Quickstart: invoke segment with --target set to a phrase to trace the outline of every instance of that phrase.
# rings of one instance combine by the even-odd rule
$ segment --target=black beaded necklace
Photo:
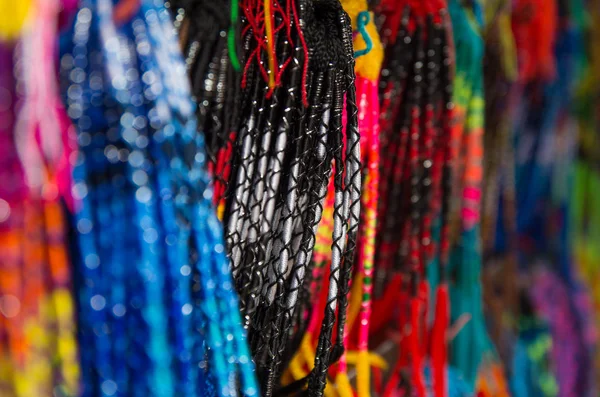
[[[230,27],[225,16],[226,8],[211,2],[193,2],[174,0],[171,5],[180,26],[194,93],[199,100],[198,123],[205,131],[208,156],[216,179],[216,196],[222,195],[227,248],[240,300],[243,319],[264,395],[271,396],[278,388],[279,376],[294,352],[306,326],[306,315],[311,299],[310,284],[314,266],[312,255],[330,178],[334,180],[335,198],[332,259],[325,319],[319,339],[315,369],[308,379],[310,395],[322,395],[327,369],[341,354],[348,288],[356,244],[360,201],[360,156],[352,42],[350,21],[338,2],[333,0],[308,1],[304,0],[247,0],[239,3],[243,16],[240,28],[243,39],[242,73],[236,73],[228,56],[226,36]],[[331,345],[334,328],[338,336],[336,346]],[[211,14],[213,22],[206,24],[202,16]],[[347,122],[344,129],[344,111]]]

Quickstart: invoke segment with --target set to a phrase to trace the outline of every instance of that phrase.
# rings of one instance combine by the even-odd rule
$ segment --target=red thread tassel
[[[419,336],[420,332],[421,302],[420,298],[418,296],[411,298],[411,324],[410,347],[412,359],[412,373],[413,383],[417,397],[426,397],[426,392],[423,370],[422,353],[420,346]]]
[[[420,345],[421,357],[426,357],[429,349],[429,341],[430,337],[427,331],[427,326],[429,315],[428,309],[430,304],[429,299],[430,294],[429,289],[429,284],[427,280],[423,280],[419,283],[418,292],[418,296],[422,303],[421,304],[423,308],[420,317],[420,330],[422,330],[421,335]]]
[[[436,292],[436,310],[434,323],[432,333],[432,339],[431,356],[433,377],[433,381],[435,397],[447,397],[447,391],[446,367],[447,357],[447,347],[446,334],[449,324],[449,298],[447,285],[445,283],[439,285]]]

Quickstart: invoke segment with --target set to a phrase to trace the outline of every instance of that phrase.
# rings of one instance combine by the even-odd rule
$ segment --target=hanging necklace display
[[[341,397],[350,396],[353,392],[348,370],[349,365],[354,366],[356,373],[356,389],[359,395],[370,396],[370,374],[372,366],[381,365],[382,358],[368,351],[368,341],[371,305],[374,248],[378,199],[379,169],[379,112],[378,79],[383,57],[383,51],[374,20],[374,14],[369,12],[366,1],[341,1],[343,8],[349,15],[355,30],[353,43],[354,49],[357,95],[359,104],[358,115],[361,138],[361,159],[363,180],[362,184],[363,190],[361,200],[361,226],[359,230],[358,253],[355,271],[353,275],[349,310],[343,338],[344,352],[337,366],[330,371],[330,379],[334,380],[333,388]]]
[[[587,51],[580,44],[579,35],[583,34],[572,13],[577,3],[541,2],[526,14],[531,4],[519,1],[515,6],[514,31],[518,54],[523,61],[519,65],[518,95],[512,106],[519,117],[515,117],[514,130],[517,219],[517,229],[522,272],[527,271],[527,287],[521,293],[531,299],[531,311],[521,310],[519,321],[519,339],[514,350],[513,373],[526,366],[533,369],[536,376],[523,374],[514,380],[516,395],[534,394],[592,394],[597,393],[589,383],[593,376],[579,366],[588,359],[583,340],[575,341],[580,337],[584,322],[573,318],[575,305],[567,302],[570,294],[577,295],[578,283],[571,247],[572,219],[565,210],[580,195],[569,196],[572,189],[571,165],[576,157],[575,135],[586,136],[586,132],[574,129],[572,117],[579,105],[574,101],[573,88],[585,73],[578,67]],[[528,351],[533,343],[540,347],[543,342],[547,347],[532,355]],[[528,40],[539,35],[539,45],[531,46]],[[588,180],[591,191],[593,180]]]
[[[484,299],[487,314],[486,319],[492,339],[497,348],[499,356],[504,362],[509,362],[511,357],[510,348],[505,342],[516,333],[513,320],[518,306],[518,292],[515,280],[518,275],[517,258],[516,222],[514,180],[514,158],[512,123],[513,118],[510,103],[515,94],[514,85],[517,76],[516,51],[511,24],[511,4],[503,0],[498,0],[485,4],[486,21],[484,35],[485,42],[484,69],[485,117],[484,150],[484,174],[482,179],[481,224],[482,253],[484,258],[482,278]],[[501,394],[496,390],[495,394]]]
[[[360,1],[341,2],[358,31],[354,38],[354,55],[357,60],[355,68],[357,75],[357,97],[359,101],[358,118],[361,140],[361,157],[364,194],[361,199],[363,227],[359,229],[358,254],[349,300],[349,308],[342,341],[345,353],[340,357],[338,365],[331,367],[328,373],[324,394],[329,396],[336,392],[343,397],[352,393],[348,369],[349,365],[355,366],[359,372],[357,378],[359,388],[368,390],[370,365],[385,365],[379,356],[369,353],[367,349],[367,333],[369,318],[369,306],[370,280],[372,269],[372,240],[374,236],[374,215],[377,199],[376,185],[378,181],[378,133],[377,124],[378,104],[376,83],[383,54],[374,23],[365,3]],[[309,287],[310,294],[303,298],[311,314],[310,321],[305,321],[303,328],[306,332],[297,333],[299,337],[293,343],[297,347],[282,381],[283,385],[290,385],[296,381],[301,382],[314,368],[315,355],[318,342],[318,332],[319,324],[323,319],[320,313],[324,310],[326,297],[319,287],[329,265],[331,256],[332,226],[328,221],[334,210],[333,178],[330,182],[330,189],[323,204],[323,216],[316,233],[315,248],[312,257],[315,263],[312,273],[312,281]],[[360,326],[354,326],[360,314]],[[362,337],[358,346],[353,342]]]
[[[589,3],[587,12],[591,22],[586,29],[592,43],[585,57],[587,63],[577,91],[578,102],[582,104],[577,110],[578,127],[579,153],[573,171],[574,175],[572,188],[574,200],[571,204],[571,223],[573,239],[573,255],[577,270],[583,275],[584,283],[589,291],[597,291],[600,281],[597,264],[600,257],[600,247],[595,243],[600,237],[600,204],[594,199],[600,192],[600,174],[597,166],[600,162],[600,151],[598,129],[599,121],[595,106],[584,106],[594,103],[593,98],[598,98],[598,77],[595,72],[600,64],[600,4],[596,0]],[[597,333],[599,323],[598,308],[600,308],[600,294],[592,293],[592,301],[595,308],[594,326]],[[594,368],[591,375],[597,378],[600,373],[600,351],[596,350],[593,355]]]
[[[9,247],[16,246],[15,242],[20,240],[21,221],[15,203],[22,201],[26,194],[25,180],[15,146],[13,135],[15,107],[15,77],[13,71],[14,60],[13,55],[14,47],[2,41],[0,45],[0,86],[5,95],[5,99],[11,99],[9,106],[3,106],[0,110],[0,119],[3,123],[0,127],[0,167],[3,171],[2,177],[4,182],[10,182],[0,184],[0,220],[0,258],[2,274],[0,288],[3,298],[2,316],[0,316],[0,369],[0,392],[7,394],[12,393],[15,368],[11,367],[12,363],[12,349],[9,342],[16,339],[10,334],[16,335],[19,329],[19,318],[10,320],[17,312],[14,308],[20,308],[21,281],[19,265],[20,255],[16,249]],[[7,305],[7,301],[13,303]]]
[[[449,270],[453,276],[453,282],[450,289],[451,313],[451,322],[457,322],[461,316],[467,315],[471,318],[452,341],[451,364],[462,372],[466,381],[474,390],[482,359],[486,352],[491,352],[493,348],[486,329],[481,300],[482,296],[480,278],[482,262],[481,249],[480,222],[481,180],[483,173],[483,134],[484,122],[483,73],[482,64],[484,47],[480,29],[483,23],[479,2],[475,2],[467,6],[453,0],[449,2],[449,9],[452,22],[456,56],[456,73],[453,96],[455,112],[452,140],[456,153],[452,155],[458,160],[454,167],[454,177],[452,183],[458,199],[451,207],[449,224],[453,238],[449,263]]]
[[[79,254],[80,342],[87,347],[82,355],[83,395],[124,393],[134,395],[258,395],[252,364],[246,346],[218,222],[211,206],[212,193],[206,172],[203,136],[197,132],[193,104],[169,13],[161,3],[142,0],[132,9],[131,18],[118,25],[114,22],[112,0],[90,0],[83,3],[75,19],[70,41],[66,42],[61,62],[68,111],[77,129],[79,151],[74,173],[74,190],[78,202],[76,214]]]
[[[280,375],[298,345],[302,335],[294,333],[306,326],[313,263],[311,258],[315,243],[315,232],[322,218],[323,201],[328,190],[330,175],[334,167],[335,201],[333,243],[328,301],[313,373],[309,378],[311,395],[322,395],[328,366],[341,355],[342,345],[340,336],[332,346],[332,333],[341,336],[347,305],[347,296],[357,234],[360,200],[360,156],[350,23],[337,1],[249,1],[239,4],[244,17],[241,31],[244,45],[242,91],[237,100],[240,118],[233,148],[224,215],[227,247],[241,300],[241,308],[264,394],[270,396],[277,389]],[[347,127],[343,128],[342,117],[345,105],[347,114]]]
[[[60,179],[64,168],[69,169],[67,144],[68,126],[55,81],[54,56],[54,40],[58,23],[59,1],[49,0],[32,4],[29,22],[23,29],[17,43],[9,44],[13,51],[14,62],[8,59],[2,63],[2,91],[8,94],[8,105],[1,117],[5,127],[0,132],[3,164],[0,173],[11,173],[2,176],[2,191],[0,197],[0,365],[0,394],[7,396],[49,395],[54,392],[73,396],[77,391],[79,370],[75,334],[75,313],[70,293],[71,277],[67,253],[66,228],[62,205],[67,198]],[[14,15],[7,11],[6,16],[19,18],[19,4]]]
[[[381,131],[381,176],[375,275],[374,332],[391,319],[390,315],[397,316],[399,339],[399,358],[391,372],[391,377],[381,392],[389,396],[402,386],[402,370],[410,369],[411,385],[419,396],[425,395],[426,391],[423,375],[426,357],[431,357],[435,395],[445,395],[446,348],[445,331],[448,324],[448,305],[445,264],[447,260],[450,163],[450,126],[452,110],[451,95],[452,85],[447,13],[443,2],[405,3],[403,7],[385,1],[380,4],[381,12],[385,18],[382,30],[386,56],[382,72],[380,87],[382,106],[380,119]],[[431,303],[429,288],[437,285],[436,300]],[[399,312],[390,309],[399,304]],[[431,278],[432,269],[437,276]]]

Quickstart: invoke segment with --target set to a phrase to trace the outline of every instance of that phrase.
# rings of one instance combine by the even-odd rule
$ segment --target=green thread
[[[228,51],[232,66],[236,72],[240,72],[241,68],[240,62],[237,53],[236,38],[235,36],[236,32],[236,28],[238,17],[239,7],[238,0],[231,0],[231,6],[230,13],[231,23],[228,32]]]

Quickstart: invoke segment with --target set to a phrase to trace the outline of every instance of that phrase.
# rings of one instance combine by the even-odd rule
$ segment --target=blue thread
[[[357,23],[357,28],[362,37],[366,44],[366,48],[359,50],[354,52],[354,57],[357,58],[367,54],[371,51],[373,47],[373,43],[371,38],[369,34],[366,29],[366,25],[367,26],[371,19],[370,13],[367,11],[363,11],[358,14]]]

